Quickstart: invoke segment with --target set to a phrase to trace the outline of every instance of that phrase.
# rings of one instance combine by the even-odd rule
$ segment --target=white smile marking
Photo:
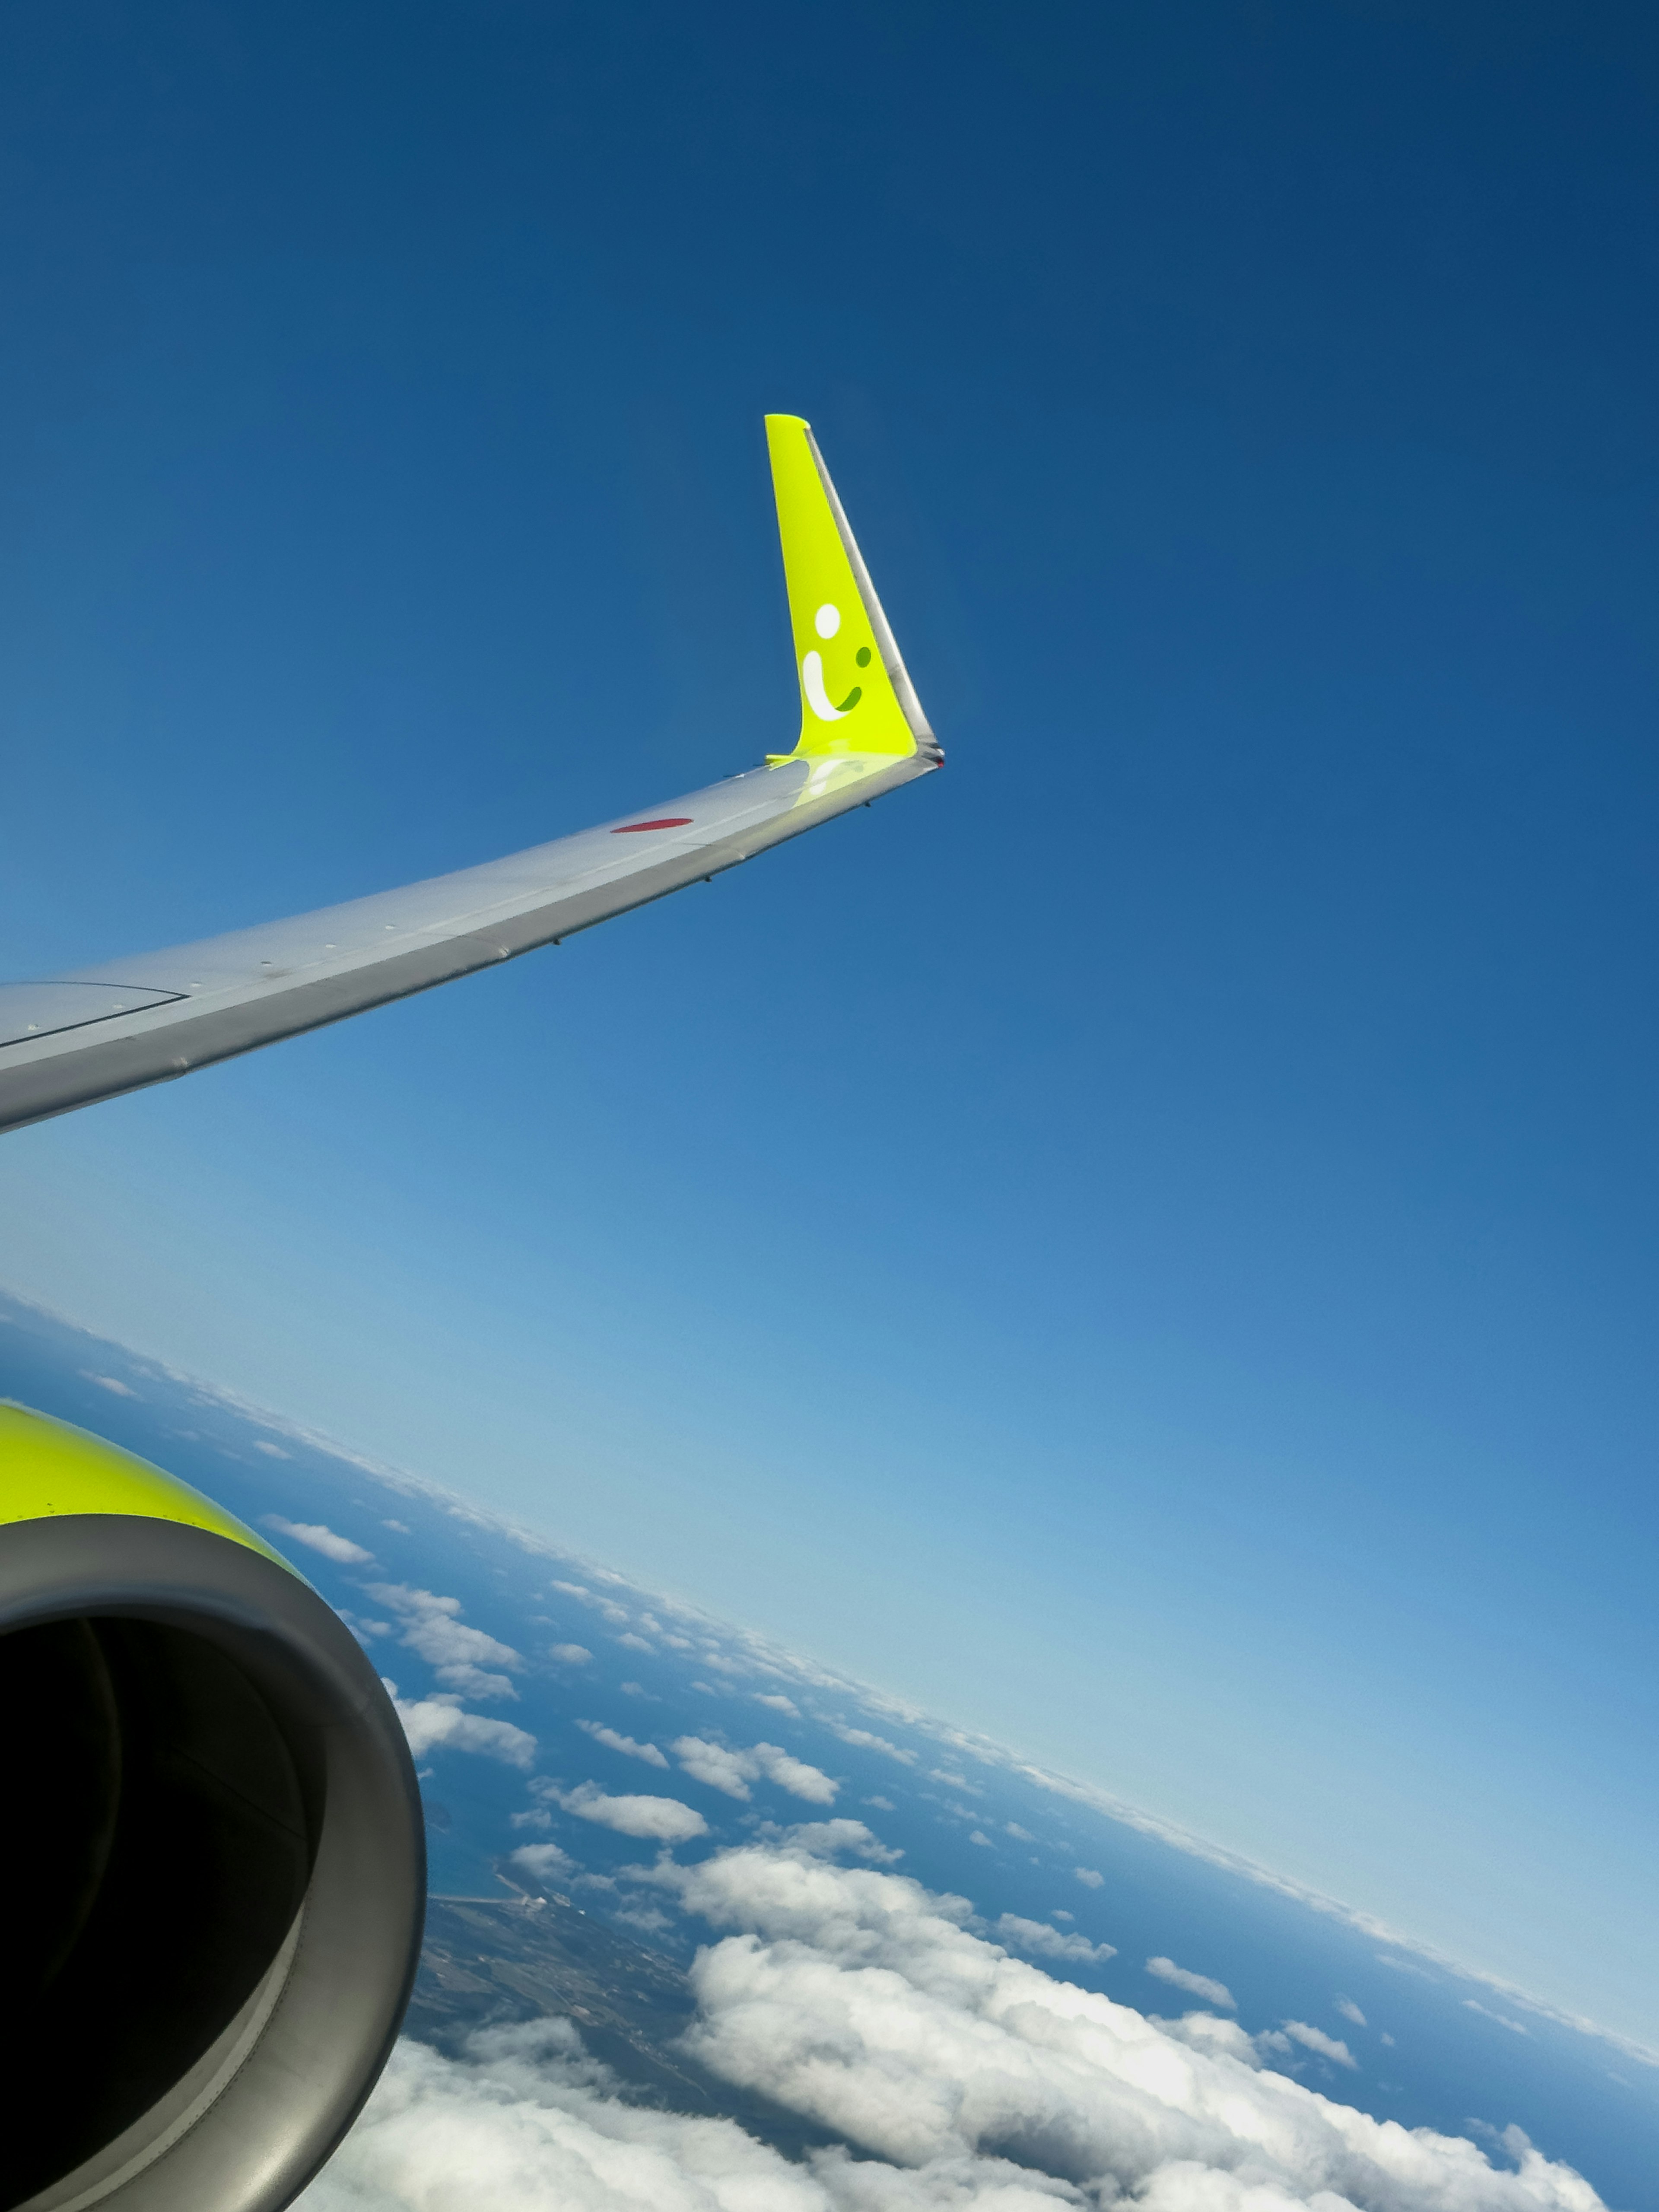
[[[836,708],[830,700],[824,685],[822,657],[815,649],[805,653],[802,664],[802,680],[807,700],[814,714],[822,720],[831,721],[845,718],[845,711]]]

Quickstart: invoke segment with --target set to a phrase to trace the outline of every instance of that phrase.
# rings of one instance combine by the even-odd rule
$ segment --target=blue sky
[[[1644,9],[1370,7],[635,9],[351,5],[15,8],[1,24],[0,728],[11,835],[0,897],[9,975],[46,975],[485,859],[744,766],[792,733],[795,708],[758,418],[769,407],[812,418],[951,763],[945,774],[728,878],[507,969],[0,1146],[4,1280],[137,1346],[533,1519],[561,1539],[997,1736],[1627,2033],[1655,2036],[1655,1184],[1654,79],[1659,42]]]

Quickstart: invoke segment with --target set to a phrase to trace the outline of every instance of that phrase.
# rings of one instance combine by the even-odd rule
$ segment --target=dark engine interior
[[[27,1627],[0,1638],[0,1705],[9,1735],[3,1821],[8,2118],[0,2178],[0,2209],[19,2205],[108,2146],[172,2093],[247,2007],[283,1948],[307,1892],[319,1796],[261,1692],[222,1646],[180,1628],[131,1618],[93,1617]]]

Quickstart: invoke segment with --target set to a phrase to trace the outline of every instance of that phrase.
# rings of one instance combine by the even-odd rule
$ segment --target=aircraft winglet
[[[936,763],[944,757],[925,715],[810,427],[798,416],[769,414],[766,425],[802,704],[802,726],[794,756],[769,756],[773,760],[852,755],[906,758],[920,754]]]

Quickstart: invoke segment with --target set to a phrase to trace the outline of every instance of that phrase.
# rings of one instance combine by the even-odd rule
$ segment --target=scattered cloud
[[[1078,1866],[1073,1869],[1074,1879],[1089,1888],[1098,1889],[1103,1886],[1104,1875],[1097,1870]]]
[[[1316,2027],[1292,2020],[1285,2020],[1282,2024],[1283,2036],[1291,2042],[1346,2068],[1355,2070],[1358,2063],[1346,2043],[1329,2036]],[[1267,2043],[1277,2048],[1276,2040],[1270,2036],[1256,2039],[1259,2045]]]
[[[1344,1996],[1338,1996],[1334,2001],[1334,2006],[1339,2014],[1356,2026],[1363,2027],[1367,2026],[1366,2017],[1360,2007],[1352,1999]]]
[[[392,1633],[392,1624],[385,1621],[362,1619],[343,1607],[339,1609],[339,1616],[359,1641],[365,1644]]]
[[[750,1800],[751,1782],[763,1778],[807,1802],[832,1805],[840,1785],[817,1768],[768,1743],[759,1743],[748,1749],[731,1748],[688,1735],[678,1739],[670,1747],[683,1768],[692,1778],[740,1801]]]
[[[627,1608],[613,1601],[600,1597],[583,1585],[568,1581],[556,1580],[550,1584],[551,1588],[598,1611],[608,1620],[615,1624],[626,1624],[629,1618]]]
[[[409,1527],[399,1520],[388,1518],[382,1521],[381,1525],[385,1528],[404,1536],[409,1536],[412,1533]]]
[[[893,1802],[883,1796],[876,1795],[866,1798],[861,1801],[866,1806],[890,1814],[897,1810]]]
[[[252,1447],[255,1450],[269,1457],[283,1461],[289,1460],[292,1456],[290,1453],[270,1441],[264,1439],[255,1439]]]
[[[1036,1838],[1018,1823],[1010,1821],[1005,1824],[1005,1832],[1017,1840],[1029,1844],[1036,1842]]]
[[[672,1925],[670,1917],[656,1907],[635,1902],[617,1910],[612,1916],[618,1922],[632,1927],[648,1936],[659,1934]]]
[[[566,1876],[575,1870],[577,1863],[555,1843],[519,1846],[509,1856],[509,1863],[522,1869],[537,1881],[544,1882]]]
[[[364,1565],[373,1562],[373,1553],[330,1529],[326,1525],[291,1522],[275,1514],[264,1516],[261,1524],[293,1542],[298,1543],[341,1565]]]
[[[618,1644],[625,1647],[649,1653],[653,1652],[655,1647],[644,1637],[630,1631],[622,1634],[616,1639]]]
[[[668,1759],[653,1743],[641,1743],[608,1727],[589,1720],[577,1720],[576,1726],[605,1747],[665,1771],[668,1768]]]
[[[996,1940],[1013,1949],[1076,1962],[1103,1962],[1116,1954],[1115,1947],[1107,1943],[1092,1944],[1081,1935],[1063,1933],[1047,1924],[1004,1912],[992,1929]]]
[[[512,1724],[464,1711],[459,1699],[443,1697],[405,1702],[398,1698],[396,1684],[387,1680],[385,1684],[404,1729],[413,1756],[417,1759],[439,1747],[477,1753],[526,1770],[533,1764],[538,1746],[534,1736]]]
[[[482,1698],[516,1698],[517,1692],[507,1674],[490,1668],[522,1669],[524,1661],[514,1649],[459,1620],[463,1607],[458,1599],[404,1585],[366,1584],[368,1595],[398,1615],[404,1631],[398,1641],[431,1665],[440,1681],[459,1693]]]
[[[1474,1998],[1467,1998],[1462,2001],[1463,2007],[1524,2038],[1531,2033],[1525,2025],[1488,2007]]]
[[[757,1833],[761,1842],[779,1846],[793,1854],[816,1859],[830,1859],[849,1853],[872,1863],[896,1865],[905,1855],[901,1849],[886,1847],[863,1822],[842,1816],[825,1821],[804,1823],[781,1828],[771,1823],[763,1824]],[[679,1870],[675,1869],[651,1869],[651,1879],[676,1882]]]
[[[118,1378],[83,1369],[80,1371],[84,1378],[115,1395],[125,1398],[137,1398],[138,1395],[131,1385]]]
[[[593,1656],[590,1650],[578,1644],[564,1643],[549,1647],[548,1656],[561,1665],[580,1666],[591,1663]]]
[[[899,1747],[885,1738],[865,1729],[831,1723],[830,1730],[839,1740],[854,1747],[875,1751],[902,1764],[911,1765],[915,1765],[917,1754],[913,1751]]]
[[[1050,1913],[1049,1917],[1055,1922],[1073,1922],[1075,1917],[1069,1910],[1061,1908],[1056,1908]]]
[[[990,1838],[981,1830],[975,1827],[969,1834],[969,1840],[971,1844],[990,1849],[994,1849]]]
[[[1232,2010],[1237,2008],[1235,1999],[1226,1986],[1219,1981],[1182,1967],[1167,1957],[1150,1957],[1146,1962],[1146,1971],[1156,1978],[1200,1998],[1208,2004]]]
[[[877,1867],[836,1863],[830,1833],[857,1824],[832,1822],[732,1848],[690,1867],[664,1860],[643,1874],[714,1930],[691,1970],[697,2010],[685,2047],[719,2077],[840,2136],[855,2153],[814,2152],[793,2168],[751,2165],[737,2181],[737,2158],[760,2156],[747,2137],[654,2138],[665,2162],[638,2179],[620,2150],[667,2117],[596,2102],[607,2084],[590,2069],[590,2104],[577,2109],[567,2043],[520,2079],[503,2072],[507,2045],[474,2045],[477,2081],[465,2109],[502,2133],[468,2138],[471,2162],[441,2188],[424,2145],[441,2146],[443,2130],[407,2128],[400,2152],[367,2169],[349,2163],[375,2125],[378,2106],[341,2155],[357,2203],[374,2202],[367,2181],[407,2172],[385,2205],[445,2212],[473,2201],[480,2173],[518,2176],[516,2197],[496,2186],[492,2212],[527,2212],[542,2204],[730,2212],[760,2203],[770,2212],[1037,2212],[1038,2206],[1134,2202],[1146,2212],[1300,2212],[1342,2203],[1376,2212],[1604,2212],[1594,2189],[1531,2148],[1497,2166],[1471,2141],[1379,2120],[1259,2063],[1238,2023],[1203,2014],[1166,2024],[1060,1978],[974,1932],[969,1905]],[[605,2185],[530,2160],[528,2146],[556,2142],[562,2157],[590,2141],[551,2118],[580,2121],[604,2139]]]
[[[551,2019],[475,2032],[455,2059],[420,2043],[401,2041],[363,2116],[333,2160],[298,2203],[308,2212],[471,2212],[486,2176],[491,2212],[1037,2212],[1040,2204],[1076,2204],[1075,2192],[996,2157],[938,2160],[915,2172],[849,2158],[839,2148],[811,2152],[799,2165],[757,2140],[732,2121],[668,2113],[623,2102],[607,2069],[586,2055],[573,2021]]]
[[[799,1709],[790,1698],[781,1693],[753,1693],[754,1701],[764,1706],[794,1718],[799,1718]]]
[[[708,1833],[708,1824],[700,1813],[679,1801],[650,1795],[610,1796],[589,1781],[568,1792],[545,1784],[538,1792],[559,1804],[567,1813],[626,1836],[676,1844]]]

